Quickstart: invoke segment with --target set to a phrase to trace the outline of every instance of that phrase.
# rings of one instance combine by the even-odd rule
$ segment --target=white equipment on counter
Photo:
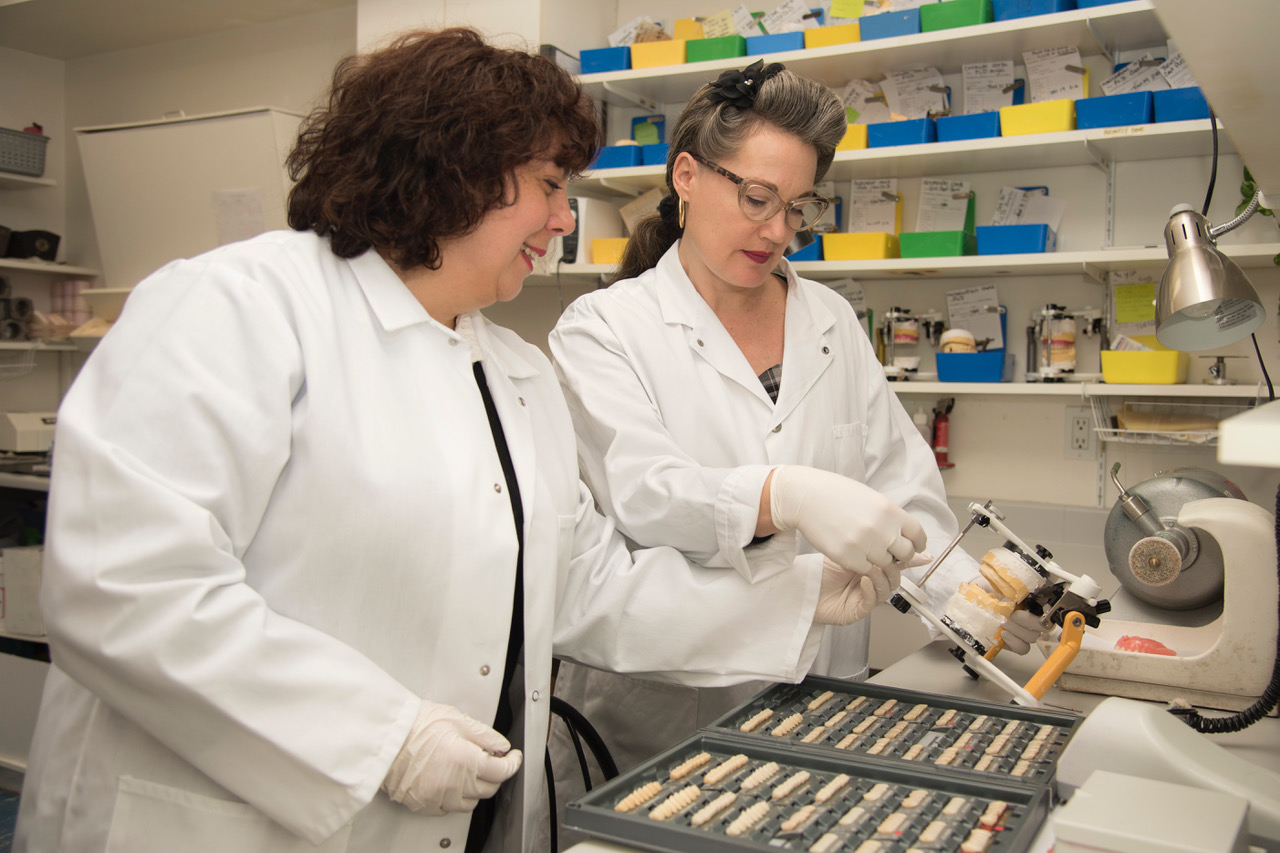
[[[1151,615],[1152,621],[1129,621],[1111,618],[1096,630],[1060,679],[1061,689],[1160,701],[1182,699],[1194,705],[1238,711],[1250,706],[1261,696],[1270,679],[1277,650],[1277,558],[1273,514],[1248,501],[1223,497],[1187,502],[1177,514],[1177,524],[1211,536],[1223,553],[1224,583],[1221,615],[1205,626],[1191,627],[1166,623]],[[1172,655],[1116,650],[1114,645],[1125,636],[1153,640],[1176,652]]]
[[[1029,546],[1003,523],[1004,516],[988,501],[984,504],[970,503],[971,519],[935,560],[918,585],[904,577],[891,602],[900,612],[907,613],[912,607],[933,626],[957,644],[950,651],[973,677],[986,677],[1002,688],[1020,705],[1038,707],[1041,699],[1080,651],[1086,625],[1096,629],[1100,622],[1098,616],[1110,611],[1109,601],[1099,598],[1100,586],[1087,575],[1076,576],[1062,569],[1043,546]],[[1043,626],[1059,625],[1063,630],[1046,651],[1046,661],[1024,687],[1018,684],[992,662],[1004,645],[998,634],[990,649],[946,616],[940,617],[929,610],[923,586],[961,540],[976,525],[990,528],[1006,538],[1006,547],[1027,563],[1041,579],[1040,587],[1028,590],[1027,609],[1040,616]]]
[[[1248,826],[1251,836],[1280,842],[1280,775],[1240,758],[1197,732],[1159,705],[1112,697],[1103,701],[1085,718],[1058,760],[1056,780],[1060,793],[1067,794],[1086,783],[1092,773],[1101,770],[1229,794],[1249,800]]]
[[[554,270],[555,260],[565,264],[592,264],[592,240],[624,237],[624,226],[619,206],[613,203],[589,197],[569,197],[568,202],[576,224],[573,232],[553,239],[546,258]]]
[[[23,453],[41,453],[49,451],[52,446],[56,421],[56,412],[0,412],[0,451]]]

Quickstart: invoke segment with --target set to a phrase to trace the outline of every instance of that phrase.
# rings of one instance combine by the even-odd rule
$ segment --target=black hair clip
[[[784,66],[779,63],[772,63],[765,67],[761,59],[741,70],[725,70],[712,85],[712,89],[706,98],[712,103],[726,102],[742,110],[749,109],[753,104],[763,83],[783,70]]]

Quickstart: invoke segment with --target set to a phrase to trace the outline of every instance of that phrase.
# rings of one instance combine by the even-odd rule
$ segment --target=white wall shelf
[[[982,278],[1018,276],[1082,275],[1101,281],[1106,273],[1116,270],[1163,268],[1169,259],[1165,249],[1158,247],[1105,249],[1090,251],[928,258],[894,259],[858,261],[800,261],[793,264],[797,274],[814,279],[849,277],[860,279],[941,278]],[[1221,250],[1244,269],[1273,267],[1274,257],[1280,253],[1280,243],[1220,245]],[[615,268],[611,265],[596,264],[562,265],[559,274],[563,277],[585,278],[611,275]],[[530,277],[529,282],[535,286],[555,286],[555,275]]]
[[[4,487],[35,491],[49,492],[50,478],[28,474],[20,474],[8,472],[0,472],[0,487]]]
[[[0,351],[23,351],[32,350],[41,351],[72,352],[78,349],[72,342],[60,342],[54,343],[43,341],[7,341],[0,343]]]
[[[93,268],[61,263],[36,260],[25,260],[5,258],[0,260],[0,270],[10,270],[65,277],[71,276],[88,277],[96,277],[100,275],[100,271]]]
[[[1109,384],[1093,382],[1030,383],[1024,382],[981,383],[963,382],[912,381],[890,383],[893,390],[900,395],[919,394],[952,396],[962,395],[1057,396],[1084,399],[1095,397],[1187,397],[1201,398],[1258,399],[1263,392],[1261,386],[1247,385],[1218,386],[1212,385],[1153,385]]]
[[[15,190],[54,187],[58,184],[53,179],[20,175],[0,171],[0,189]]]
[[[1114,56],[1117,51],[1165,44],[1166,38],[1150,0],[1133,0],[1104,6],[885,39],[770,54],[766,59],[784,63],[789,69],[838,89],[852,78],[864,78],[883,72],[886,67],[932,66],[958,71],[963,63],[985,58],[1019,56],[1023,51],[1077,44],[1083,56]],[[741,68],[744,60],[739,58],[582,75],[579,79],[589,96],[614,104],[636,105],[638,96],[664,105],[687,101],[698,87],[724,70]]]
[[[1088,165],[1212,155],[1212,132],[1205,121],[1183,121],[968,140],[838,151],[824,180],[841,181],[887,177],[913,177]],[[638,193],[665,185],[665,164],[623,167],[588,172],[575,182],[575,187]],[[1219,122],[1219,152],[1224,155],[1235,152]]]

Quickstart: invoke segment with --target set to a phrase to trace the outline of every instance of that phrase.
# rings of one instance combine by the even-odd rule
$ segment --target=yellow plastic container
[[[620,262],[628,240],[624,238],[592,238],[592,263],[597,264],[618,265]]]
[[[631,65],[632,69],[682,64],[686,62],[686,40],[680,39],[672,39],[662,41],[637,43],[631,45]]]
[[[806,49],[811,48],[860,42],[860,24],[855,23],[813,28],[804,30],[804,43]]]
[[[845,134],[841,141],[836,147],[836,151],[864,149],[868,147],[867,138],[867,125],[851,124],[847,126]]]
[[[1075,102],[1072,98],[1003,107],[1000,110],[1001,136],[1010,136],[1074,130],[1076,126],[1075,113]]]
[[[1155,351],[1115,351],[1103,350],[1100,355],[1104,382],[1111,384],[1181,384],[1185,382],[1189,366],[1189,355],[1185,352],[1171,350]]]
[[[885,232],[872,232],[870,233],[830,233],[822,235],[824,260],[876,260],[900,257],[898,235]]]

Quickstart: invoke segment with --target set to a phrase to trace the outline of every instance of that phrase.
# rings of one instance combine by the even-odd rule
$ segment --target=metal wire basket
[[[50,139],[43,135],[4,128],[0,128],[0,171],[39,178],[44,174],[46,147]]]

